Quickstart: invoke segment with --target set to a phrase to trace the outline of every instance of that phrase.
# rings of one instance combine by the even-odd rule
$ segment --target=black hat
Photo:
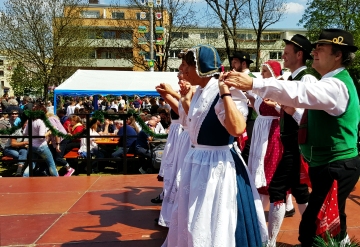
[[[231,61],[233,58],[237,58],[241,61],[248,61],[250,65],[252,63],[254,62],[251,60],[250,59],[250,55],[247,53],[243,51],[236,51],[230,59]]]
[[[338,29],[324,29],[321,33],[319,37],[319,40],[312,44],[314,48],[318,43],[327,44],[329,44],[342,46],[348,48],[351,52],[355,52],[359,49],[354,44],[354,40],[352,34],[344,30]]]
[[[313,48],[311,42],[304,36],[299,34],[295,34],[291,39],[292,40],[283,39],[283,40],[286,44],[291,43],[297,46],[303,50],[305,55],[307,59],[313,59],[311,55],[312,50]]]

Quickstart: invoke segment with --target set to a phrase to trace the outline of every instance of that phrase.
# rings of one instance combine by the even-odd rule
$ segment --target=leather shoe
[[[160,199],[160,196],[156,196],[158,197],[151,199],[151,202],[157,204],[162,203],[162,201],[164,200]]]
[[[290,210],[285,212],[285,217],[284,215],[285,219],[287,217],[292,217],[295,213],[295,208],[294,208]]]

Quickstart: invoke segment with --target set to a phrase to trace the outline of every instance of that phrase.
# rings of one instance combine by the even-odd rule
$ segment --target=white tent
[[[159,95],[154,88],[161,83],[169,83],[176,92],[179,88],[178,83],[177,72],[148,72],[126,71],[115,71],[93,70],[77,70],[74,74],[54,90],[54,109],[56,109],[56,99],[58,95],[67,96],[80,96],[103,95],[133,95],[135,94],[141,96],[157,96]]]

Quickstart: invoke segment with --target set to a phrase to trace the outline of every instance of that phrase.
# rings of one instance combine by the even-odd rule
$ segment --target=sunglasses
[[[20,115],[17,113],[11,113],[11,115]]]

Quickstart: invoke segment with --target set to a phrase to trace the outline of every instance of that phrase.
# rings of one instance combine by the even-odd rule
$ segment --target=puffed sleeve
[[[246,121],[248,113],[247,98],[244,93],[240,90],[234,88],[230,88],[230,92],[232,96],[232,100],[233,100],[235,104],[237,109],[241,112],[245,119]],[[219,97],[219,99],[216,105],[215,106],[215,111],[217,115],[219,120],[223,126],[225,126],[224,122],[225,118],[225,112],[223,100]]]

